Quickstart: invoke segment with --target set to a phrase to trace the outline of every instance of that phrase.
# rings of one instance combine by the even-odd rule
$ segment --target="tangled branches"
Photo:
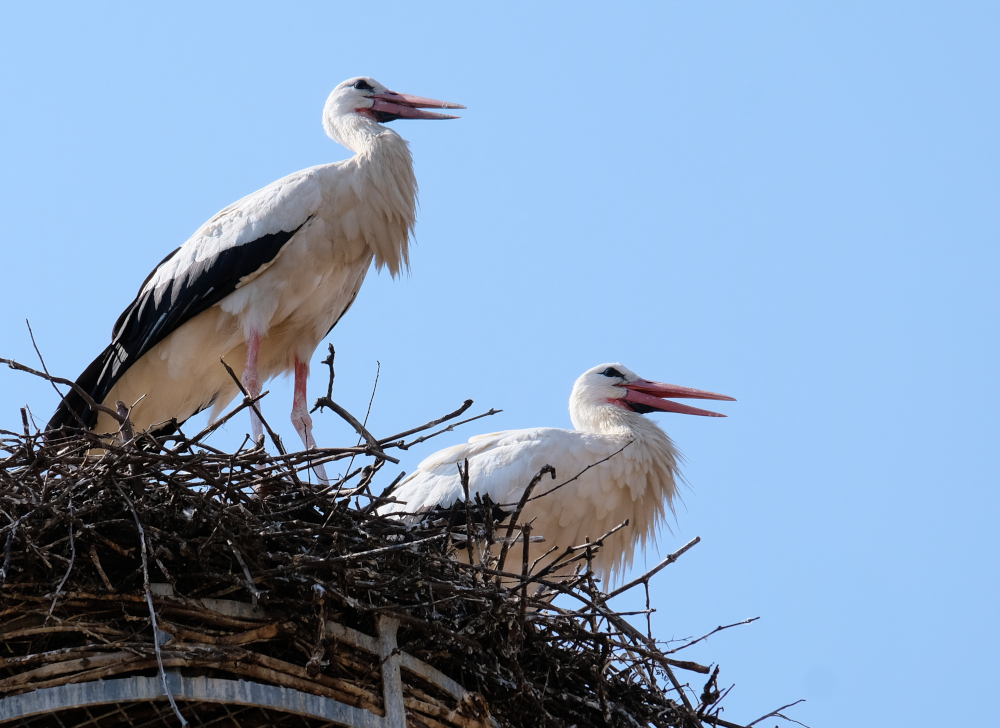
[[[662,645],[611,609],[587,566],[601,541],[568,548],[561,561],[582,566],[573,580],[552,578],[550,569],[532,575],[523,545],[532,539],[528,525],[494,522],[489,508],[471,491],[460,519],[448,514],[412,526],[377,514],[373,480],[387,461],[384,451],[467,411],[470,404],[420,428],[352,447],[269,455],[261,443],[233,455],[205,444],[205,432],[189,438],[179,431],[162,439],[144,435],[110,444],[88,432],[46,439],[37,432],[0,432],[0,698],[51,686],[133,674],[164,674],[168,668],[238,676],[328,697],[384,715],[386,708],[378,688],[379,656],[345,647],[343,632],[375,635],[383,618],[399,622],[398,649],[437,669],[479,697],[463,706],[416,680],[405,686],[407,718],[414,725],[497,725],[734,726],[719,717],[718,671],[669,656]],[[337,463],[361,457],[369,459],[334,482],[316,486],[308,482],[308,469],[317,462]],[[245,602],[245,611],[226,615],[208,608],[217,600]],[[693,542],[625,589],[645,585],[656,571],[676,559]],[[683,674],[708,675],[704,688],[692,689]],[[476,548],[475,565],[454,556]]]

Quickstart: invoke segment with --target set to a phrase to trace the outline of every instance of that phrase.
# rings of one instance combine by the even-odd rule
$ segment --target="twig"
[[[64,396],[52,379],[36,341],[32,329],[30,325],[30,321],[26,318],[25,320],[33,346],[39,359],[44,372],[57,395],[58,395],[61,401],[64,397]],[[84,424],[77,414],[77,417],[80,421],[81,425]]]
[[[263,424],[275,446],[282,455],[288,455],[279,437],[273,430],[263,417],[257,403],[261,399],[268,393],[264,392],[255,398],[251,397],[234,371],[224,360],[220,358],[220,362],[233,380],[245,398],[244,403],[247,403]]]
[[[147,552],[145,533],[134,504],[121,487],[112,480],[111,482],[128,505],[131,511],[139,533],[143,571],[143,585],[152,625],[154,649],[163,688],[170,704],[182,727],[189,724],[179,710],[171,690],[167,684],[160,643],[160,631],[157,625],[156,613],[153,603],[149,576]]]
[[[81,387],[74,381],[60,377],[52,376],[23,365],[13,360],[0,357],[0,364],[5,364],[10,368],[17,371],[22,371],[47,380],[53,383],[58,383],[71,387],[84,401],[92,411],[104,413],[110,416],[121,425],[120,417],[117,411],[103,405],[97,403],[87,391]]]
[[[410,435],[429,429],[449,420],[459,416],[469,409],[473,405],[473,400],[469,399],[464,402],[462,406],[453,412],[431,421],[421,426],[407,430],[389,437],[379,440],[379,444],[384,447]]]
[[[522,565],[521,574],[523,578],[523,582],[521,588],[521,607],[520,611],[521,627],[522,636],[524,632],[527,606],[527,597],[529,558],[531,523],[526,523],[521,528],[523,545],[522,552]]]
[[[111,593],[115,593],[115,589],[103,568],[95,547],[92,543],[90,549],[90,555],[93,563],[107,590]]]
[[[316,403],[311,413],[326,406],[331,409],[355,429],[355,430],[365,441],[368,445],[369,451],[373,456],[386,460],[394,464],[398,464],[399,460],[388,455],[383,452],[378,442],[352,414],[328,397],[322,397],[317,399]]]
[[[667,557],[656,566],[644,574],[625,585],[605,595],[605,600],[610,599],[622,593],[627,591],[641,583],[648,583],[650,578],[667,566],[673,563],[682,555],[687,551],[700,542],[700,537],[695,537],[681,548]]]
[[[460,426],[483,418],[501,413],[504,410],[492,409],[486,412],[464,420],[459,421],[439,430],[416,439],[409,443],[397,442],[391,442],[385,447],[397,447],[404,450],[408,450],[416,445],[445,433],[453,431]],[[418,428],[418,431],[424,428]]]
[[[361,425],[366,430],[376,392],[380,374],[380,363],[377,359],[377,370],[374,384],[365,418]],[[331,375],[328,387],[329,393],[327,399],[332,400],[331,396],[332,392],[333,376],[334,376],[332,359],[333,354],[331,351],[330,359]],[[353,466],[354,457],[352,457],[346,469],[349,472]],[[357,444],[360,446],[363,437],[359,432],[359,439]]]
[[[335,350],[333,344],[328,344],[328,357],[322,361],[322,363],[328,365],[330,372],[328,383],[327,398],[332,400],[332,392],[335,376],[334,362],[335,358]]]
[[[66,571],[55,592],[51,606],[50,606],[46,622],[53,613],[63,588],[72,570],[75,560],[76,555],[74,534],[75,526],[75,517],[72,496],[69,500],[70,527],[69,532],[69,542],[71,553],[70,559]]]
[[[416,545],[440,540],[446,537],[447,533],[441,533],[430,537],[373,549],[361,552],[342,555],[325,559],[326,563],[331,563],[354,560],[361,558],[368,558],[394,551],[411,548]]]
[[[373,510],[379,505],[387,500],[389,496],[396,488],[406,475],[405,471],[399,473],[395,479],[377,496],[373,497],[371,502],[360,510],[363,513],[368,513]]]
[[[718,679],[720,667],[716,665],[709,678],[704,685],[700,699],[701,703],[698,710],[699,715],[703,715],[711,706],[718,702],[721,695],[718,686]]]
[[[381,369],[380,361],[377,360],[377,370],[372,392],[365,418],[362,424],[366,427],[369,419],[380,376],[380,367]]]
[[[132,442],[135,437],[132,424],[129,418],[130,412],[130,408],[125,405],[121,400],[117,400],[115,404],[121,423],[119,431],[121,434],[123,442],[128,444]]]
[[[558,550],[558,546],[553,546],[533,561],[531,566],[530,573],[534,573],[534,571],[538,564],[546,557],[555,551]]]
[[[540,494],[530,499],[533,500],[544,497],[557,490],[575,481],[589,470],[609,460],[624,451],[630,445],[635,441],[631,440],[613,453],[602,459],[588,465],[575,475],[567,480]]]
[[[798,722],[781,715],[781,711],[805,701],[803,698],[792,703],[783,706],[747,724],[746,728],[751,728],[756,724],[770,717],[780,717],[786,720],[802,724]]]
[[[708,723],[714,726],[718,726],[721,728],[749,728],[749,727],[722,719],[717,716],[709,715],[705,715],[700,720]]]
[[[464,461],[464,470],[461,463],[456,463],[464,493],[464,503],[466,514],[466,547],[470,565],[475,563],[473,547],[473,535],[472,531],[473,521],[472,508],[470,496],[469,467],[469,461],[467,457]]]
[[[236,546],[232,539],[226,539],[243,571],[246,578],[246,586],[251,595],[252,606],[256,608],[258,604],[258,599],[261,593],[256,587],[252,576],[239,550]]]
[[[0,568],[0,588],[4,585],[6,581],[10,566],[12,542],[17,529],[17,525],[20,523],[20,519],[14,522],[7,534],[5,545],[5,552],[3,564]]]
[[[710,632],[679,647],[667,651],[666,654],[673,654],[686,648],[698,643],[719,632],[737,626],[749,624],[760,619],[760,617],[754,617],[730,624],[717,627]]]
[[[525,506],[529,500],[531,494],[535,487],[547,473],[552,479],[556,479],[556,470],[550,465],[545,465],[533,477],[524,491],[512,515],[511,515],[497,564],[497,571],[502,571],[513,533],[518,519]]]
[[[190,439],[190,442],[201,444],[201,440],[209,435],[227,423],[234,417],[245,409],[252,406],[256,402],[264,396],[262,395],[249,401],[245,400],[232,410],[209,425]]]

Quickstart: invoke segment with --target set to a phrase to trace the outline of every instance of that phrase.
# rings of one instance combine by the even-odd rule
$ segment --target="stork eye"
[[[367,81],[363,80],[359,80],[352,86],[356,89],[361,90],[373,90],[373,86],[370,85]]]
[[[624,378],[624,376],[621,372],[614,368],[609,367],[604,370],[601,374],[605,376],[610,377]]]

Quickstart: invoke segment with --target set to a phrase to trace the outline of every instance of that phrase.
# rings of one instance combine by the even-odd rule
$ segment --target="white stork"
[[[295,372],[292,422],[307,448],[315,447],[305,391],[312,352],[353,303],[373,259],[378,270],[386,266],[394,277],[409,264],[408,241],[414,225],[417,187],[407,142],[383,124],[396,119],[451,119],[457,117],[420,110],[424,108],[460,108],[464,106],[393,92],[373,79],[362,76],[342,82],[329,95],[322,118],[327,135],[355,153],[350,159],[294,172],[223,209],[159,264],[142,285],[134,302],[123,312],[113,328],[112,343],[77,379],[96,402],[113,405],[118,399],[132,406],[131,419],[138,432],[175,418],[179,423],[213,405],[213,420],[240,391],[219,362],[224,357],[252,396],[259,395],[263,381],[282,373]],[[117,427],[106,414],[93,412],[75,392],[63,399],[48,428],[86,426],[100,432],[113,432]],[[255,439],[263,430],[255,415],[252,420]]]
[[[719,417],[726,416],[663,399],[668,397],[735,401],[729,396],[645,380],[619,363],[596,365],[577,379],[570,398],[570,414],[575,429],[539,428],[506,431],[472,437],[468,443],[444,449],[428,457],[390,493],[397,502],[380,506],[380,513],[402,513],[414,521],[435,508],[448,508],[466,498],[457,466],[468,458],[470,493],[487,496],[504,511],[514,511],[531,479],[547,464],[555,468],[555,480],[544,479],[535,486],[518,522],[532,522],[532,534],[544,536],[544,552],[555,546],[557,550],[539,566],[547,565],[566,548],[600,538],[628,519],[629,526],[608,538],[592,563],[607,584],[631,564],[637,545],[645,546],[661,524],[676,492],[679,454],[669,436],[644,414],[657,411]]]

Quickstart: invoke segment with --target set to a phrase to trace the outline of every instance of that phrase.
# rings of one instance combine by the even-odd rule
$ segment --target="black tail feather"
[[[74,429],[94,429],[99,414],[90,407],[76,390],[71,389],[62,400],[46,427],[47,432],[63,427]],[[109,362],[112,356],[112,349],[110,345],[92,362],[76,380],[77,384],[89,394],[98,403],[102,403],[113,383],[107,375]]]

